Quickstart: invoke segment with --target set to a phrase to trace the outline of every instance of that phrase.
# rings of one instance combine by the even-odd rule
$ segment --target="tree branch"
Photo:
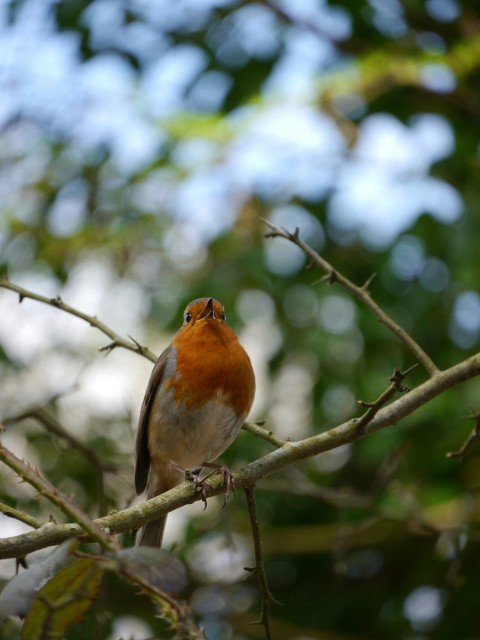
[[[348,290],[354,297],[362,301],[375,315],[388,328],[404,343],[414,356],[417,361],[423,366],[430,376],[437,374],[440,370],[415,340],[387,314],[380,307],[373,299],[368,291],[368,287],[373,277],[370,277],[364,285],[358,286],[334,269],[332,265],[299,238],[299,232],[298,227],[293,234],[273,224],[268,220],[260,218],[272,231],[264,235],[268,238],[284,238],[299,247],[310,259],[315,266],[326,272],[326,276],[321,279],[331,284],[338,283]]]
[[[246,570],[257,575],[261,593],[262,604],[260,618],[258,621],[250,624],[261,624],[264,628],[266,640],[271,640],[271,636],[269,620],[269,612],[270,600],[272,599],[265,570],[262,545],[255,498],[255,485],[245,487],[245,492],[250,520],[254,544],[255,558],[255,568],[246,568]]]
[[[380,409],[387,404],[390,399],[398,392],[407,392],[411,390],[402,384],[405,378],[417,365],[415,364],[403,373],[397,366],[389,379],[392,384],[373,402],[367,402],[360,400],[356,402],[361,406],[367,408],[367,410],[363,416],[357,421],[357,429],[362,432],[363,432],[367,424],[371,422]]]
[[[105,550],[115,550],[116,546],[110,539],[108,535],[94,521],[42,476],[39,471],[21,460],[0,443],[0,460],[8,466],[14,471],[25,481],[35,488],[40,494],[44,496],[70,518],[74,520],[89,537],[99,543]]]
[[[155,363],[158,357],[146,347],[142,346],[131,338],[131,342],[124,339],[104,323],[93,316],[86,314],[63,302],[59,295],[54,298],[50,298],[37,294],[12,283],[6,278],[0,279],[0,287],[16,292],[19,296],[20,303],[26,298],[34,300],[54,307],[83,320],[100,331],[112,340],[110,344],[99,349],[108,352],[117,347],[121,347],[136,353],[145,357]]]
[[[88,447],[79,439],[66,430],[58,420],[44,407],[34,407],[16,416],[8,417],[3,420],[6,425],[15,423],[28,418],[33,418],[42,424],[47,431],[54,434],[68,443],[70,447],[79,451],[92,465],[96,480],[98,495],[98,515],[102,516],[106,514],[107,506],[107,502],[105,490],[104,475],[105,472],[114,472],[116,467],[104,463],[93,450]]]
[[[45,523],[24,512],[9,506],[2,501],[0,501],[0,512],[4,514],[5,516],[10,517],[24,523],[33,528],[37,529],[44,525]]]
[[[475,420],[475,424],[469,436],[465,442],[459,450],[447,453],[447,458],[453,458],[458,457],[463,458],[474,442],[480,440],[480,412],[477,410],[472,408],[470,416],[467,416],[467,419],[471,419]]]
[[[277,447],[283,446],[288,440],[275,435],[273,432],[266,429],[262,426],[265,423],[261,422],[245,422],[242,429],[254,435],[263,439]]]
[[[380,410],[361,432],[358,428],[359,419],[354,418],[325,432],[310,437],[300,441],[285,442],[283,446],[249,464],[234,474],[236,487],[246,487],[296,462],[352,442],[389,426],[395,424],[452,387],[480,375],[480,352],[448,369],[438,373],[424,383]],[[191,502],[201,499],[202,495],[192,495],[192,483],[184,483],[178,487],[136,506],[128,508],[95,521],[98,526],[117,532],[123,532],[138,528],[162,515]],[[80,535],[84,530],[76,524],[52,525],[48,524],[35,531],[11,538],[0,540],[0,558],[21,557],[35,550],[60,543],[67,538]],[[208,495],[216,495],[224,491],[221,477],[211,479],[211,487],[206,488]]]

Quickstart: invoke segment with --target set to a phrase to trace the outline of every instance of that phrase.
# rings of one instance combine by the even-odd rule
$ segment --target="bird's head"
[[[196,325],[196,323],[213,322],[225,323],[226,317],[223,305],[213,298],[199,298],[189,303],[184,311],[183,320],[183,327]]]

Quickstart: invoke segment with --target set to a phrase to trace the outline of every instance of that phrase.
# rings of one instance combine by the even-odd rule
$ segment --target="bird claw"
[[[212,487],[207,478],[200,479],[201,468],[191,471],[191,478],[194,484],[194,491],[195,493],[199,487],[201,491],[202,501],[204,504],[203,510],[205,510],[207,506],[207,502],[206,487]]]
[[[231,490],[235,497],[235,482],[234,477],[226,465],[222,465],[206,462],[202,463],[201,467],[191,470],[182,468],[173,461],[169,464],[185,476],[185,480],[193,482],[194,486],[194,494],[200,489],[205,511],[207,504],[207,500],[206,487],[213,488],[208,479],[215,474],[219,474],[222,479],[222,483],[225,487],[225,497],[221,508],[223,509],[227,503]],[[214,470],[203,478],[199,478],[202,468],[210,468]]]
[[[231,472],[226,465],[221,465],[213,463],[204,462],[201,467],[211,468],[215,470],[207,476],[207,478],[216,473],[220,475],[222,479],[222,483],[225,487],[225,496],[224,501],[222,505],[222,510],[228,502],[229,495],[231,490],[235,497],[235,480]]]

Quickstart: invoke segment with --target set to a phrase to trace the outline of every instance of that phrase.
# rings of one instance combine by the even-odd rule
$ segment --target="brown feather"
[[[172,347],[168,347],[163,352],[158,359],[152,371],[147,387],[140,413],[136,441],[135,489],[138,495],[146,489],[150,467],[150,456],[148,444],[148,432],[147,428],[151,407],[157,390],[161,382],[164,372],[165,366],[169,351]]]

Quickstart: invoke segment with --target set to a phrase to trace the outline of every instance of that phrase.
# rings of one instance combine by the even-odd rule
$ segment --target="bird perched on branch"
[[[135,488],[138,495],[147,489],[147,497],[152,498],[180,484],[184,479],[184,470],[192,470],[212,462],[231,444],[250,411],[254,398],[255,380],[251,362],[233,330],[227,325],[223,305],[211,298],[201,298],[191,302],[185,309],[182,326],[157,361],[151,375],[141,409],[136,442]],[[139,534],[139,544],[160,547],[167,516],[162,517],[145,525]]]

